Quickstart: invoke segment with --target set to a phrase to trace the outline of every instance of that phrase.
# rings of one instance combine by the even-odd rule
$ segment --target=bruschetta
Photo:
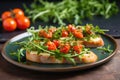
[[[79,63],[92,63],[96,62],[98,58],[96,54],[89,49],[92,47],[99,47],[104,45],[104,42],[101,36],[98,34],[100,30],[99,29],[99,28],[94,29],[94,27],[90,25],[83,26],[79,26],[75,27],[74,25],[69,25],[65,27],[62,26],[57,28],[58,27],[47,27],[38,29],[37,31],[32,28],[33,29],[28,29],[28,32],[32,34],[28,39],[25,43],[25,41],[18,44],[22,44],[22,50],[23,48],[26,52],[26,60],[39,63],[56,63],[60,64],[65,63],[65,64],[74,63],[74,64]]]
[[[52,54],[52,56],[48,53],[42,53],[38,54],[37,51],[32,51],[30,52],[26,52],[26,59],[33,62],[42,63],[55,63],[59,64],[64,63],[69,63],[67,64],[71,63],[73,62],[71,62],[65,58],[64,57],[60,59],[58,59],[54,56]],[[91,51],[89,53],[85,53],[76,57],[73,57],[73,59],[74,59],[76,63],[91,63],[96,62],[98,58],[96,54]]]

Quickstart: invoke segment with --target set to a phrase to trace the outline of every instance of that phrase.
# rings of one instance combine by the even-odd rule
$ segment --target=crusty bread
[[[51,55],[47,53],[43,53],[37,54],[37,51],[33,51],[29,52],[26,52],[26,59],[33,62],[44,63],[62,63],[64,61],[56,59],[55,56],[49,56]]]
[[[72,62],[66,60],[63,58],[60,60],[55,58],[55,56],[49,56],[51,55],[47,53],[43,53],[37,54],[37,51],[33,51],[29,52],[26,52],[26,59],[33,62],[42,63],[68,63],[68,64]],[[96,62],[98,58],[97,57],[96,53],[95,55],[91,50],[90,53],[87,54],[83,54],[81,58],[81,59],[78,57],[74,57],[76,63],[91,63]]]
[[[97,47],[104,46],[104,42],[102,38],[100,37],[96,37],[98,38],[92,38],[88,41],[84,41],[83,44],[87,47]]]
[[[82,62],[85,63],[91,63],[96,62],[98,58],[96,54],[91,51],[89,54],[83,54],[81,58]]]

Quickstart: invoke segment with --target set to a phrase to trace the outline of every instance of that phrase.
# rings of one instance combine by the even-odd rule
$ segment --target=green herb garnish
[[[109,48],[112,46],[108,45],[107,47],[103,46],[105,47],[99,47],[96,49],[101,50],[102,50],[106,52],[111,53],[114,51]]]
[[[88,19],[92,19],[94,15],[95,16],[99,15],[105,17],[106,19],[117,13],[119,10],[115,2],[109,2],[109,0],[64,0],[56,2],[52,2],[41,0],[34,0],[33,4],[32,2],[29,9],[24,3],[24,5],[25,11],[32,20],[34,22],[36,21],[34,20],[40,19],[38,20],[43,20],[44,22],[48,22],[53,21],[51,22],[56,23],[64,25],[66,20],[68,23],[81,24],[82,20],[88,18]]]

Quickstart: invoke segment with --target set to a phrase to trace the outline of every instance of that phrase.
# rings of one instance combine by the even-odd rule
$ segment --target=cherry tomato
[[[83,38],[83,35],[81,31],[77,30],[72,34],[76,37],[79,38]]]
[[[76,29],[73,25],[69,24],[68,27],[68,31],[73,33]]]
[[[64,53],[68,53],[70,49],[70,45],[68,44],[64,44],[62,47],[61,45],[60,52]]]
[[[3,21],[4,20],[7,18],[11,18],[11,12],[10,11],[7,11],[3,12],[1,17]]]
[[[15,16],[15,18],[24,16],[24,12],[19,8],[15,8],[14,10],[13,8],[13,13]]]
[[[56,46],[57,48],[60,44],[60,41],[58,40],[53,40],[53,42]]]
[[[47,32],[49,33],[45,32],[44,31],[43,36],[46,38],[52,38],[52,32]]]
[[[24,30],[25,29],[29,28],[30,26],[30,22],[29,18],[28,18],[24,16],[22,17],[17,17],[16,20],[18,29]]]
[[[16,29],[17,25],[14,19],[12,18],[8,18],[4,20],[3,23],[3,28],[7,31],[14,31]]]
[[[53,42],[49,41],[47,43],[48,50],[56,50],[56,46]]]
[[[73,50],[77,52],[78,53],[80,53],[82,49],[83,46],[81,45],[75,45],[74,47],[73,45]]]
[[[62,37],[67,37],[68,36],[68,32],[65,30],[63,30],[62,33]]]
[[[39,36],[41,36],[49,39],[52,38],[52,32],[47,31],[49,32],[44,31],[46,30],[42,30],[39,32]]]

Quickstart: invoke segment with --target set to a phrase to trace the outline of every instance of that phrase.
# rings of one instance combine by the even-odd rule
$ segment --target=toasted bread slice
[[[102,38],[101,37],[98,37],[94,38],[90,38],[90,40],[88,41],[84,41],[83,44],[87,47],[97,47],[104,46],[104,42]]]
[[[63,61],[55,58],[55,56],[49,56],[51,55],[47,53],[43,53],[37,54],[37,51],[32,51],[30,52],[26,52],[26,59],[33,62],[44,63],[62,63]]]
[[[63,63],[68,63],[68,64],[72,62],[66,60],[65,58],[59,59],[55,58],[55,56],[49,56],[51,55],[47,53],[43,53],[37,54],[37,51],[32,51],[30,52],[26,52],[26,59],[33,62],[42,63],[60,63],[58,64]],[[80,59],[80,57],[74,57],[76,63],[91,63],[96,62],[98,58],[96,54],[91,51],[89,52],[91,53],[83,54]]]

